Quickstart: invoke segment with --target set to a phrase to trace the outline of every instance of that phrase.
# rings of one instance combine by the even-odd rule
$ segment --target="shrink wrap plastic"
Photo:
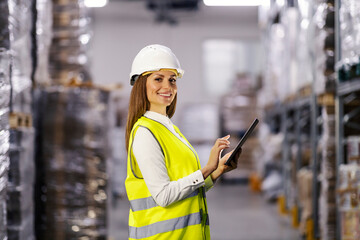
[[[10,130],[9,134],[10,140],[9,156],[10,160],[8,176],[9,180],[8,184],[7,211],[7,228],[9,240],[34,240],[33,222],[34,214],[33,190],[34,176],[33,147],[34,149],[34,130],[31,128],[18,128]],[[32,46],[31,42],[32,14],[32,8],[33,1],[25,0],[8,0],[9,16],[9,34],[11,58],[11,92],[10,111],[20,113],[32,113],[32,98],[31,93],[32,83],[31,79],[32,69],[32,63],[31,52]]]
[[[31,76],[32,69],[31,48],[32,48],[31,41],[32,14],[31,9],[32,1],[26,0],[8,0],[9,8],[9,19],[10,41],[10,45],[12,57],[12,71],[11,75],[12,91],[11,111],[27,113],[31,113],[31,89],[32,85]]]
[[[37,163],[37,178],[39,194],[39,198],[37,203],[38,239],[61,239],[65,240],[78,239],[106,239],[107,233],[107,173],[106,168],[108,155],[108,116],[109,92],[93,88],[83,88],[49,87],[41,92],[39,107],[41,122],[38,127],[42,137],[39,143],[42,150]]]
[[[36,33],[37,55],[37,66],[35,74],[35,81],[36,85],[44,86],[45,85],[50,85],[51,80],[49,74],[49,56],[50,48],[52,37],[52,1],[46,0],[36,0],[37,17],[36,28]]]
[[[342,0],[340,9],[339,13],[340,23],[341,52],[341,56],[340,65],[351,65],[359,63],[360,51],[360,2],[357,0]]]
[[[263,96],[258,98],[259,104],[261,106],[265,106],[270,103],[274,103],[279,101],[279,88],[281,80],[283,68],[283,62],[282,62],[284,50],[285,32],[284,27],[281,23],[277,23],[271,25],[268,30],[268,34],[265,40],[265,50],[268,54],[265,65],[263,87],[260,91],[259,96]]]
[[[297,59],[297,68],[298,66],[297,73],[295,83],[295,92],[300,88],[304,87],[311,84],[313,78],[312,74],[313,70],[312,68],[311,47],[313,44],[311,37],[311,33],[310,26],[312,18],[311,12],[312,6],[311,0],[303,0],[299,2],[299,11],[300,15],[298,23],[298,42],[296,47]]]
[[[89,45],[92,35],[90,28],[91,19],[88,15],[88,10],[84,4],[84,0],[73,1],[55,0],[53,3],[52,13],[53,17],[52,42],[50,48],[50,74],[54,85],[55,84],[67,84],[73,77],[80,78],[84,81],[91,81],[87,68],[89,61],[88,53]]]
[[[8,177],[9,177],[8,190],[7,209],[8,239],[19,240],[34,240],[34,198],[33,200],[34,192],[34,177],[35,173],[34,164],[34,137],[35,133],[33,128],[19,128],[10,130],[10,149],[9,153],[10,157],[10,165]]]
[[[280,100],[284,100],[288,96],[296,93],[298,86],[297,71],[298,73],[297,50],[300,49],[305,53],[304,48],[299,48],[298,42],[299,34],[299,13],[298,9],[294,8],[287,8],[282,15],[281,22],[283,25],[285,30],[284,47],[284,52],[282,58],[282,72],[278,88],[278,93]],[[279,59],[276,60],[279,61]]]
[[[314,34],[315,34],[314,38],[315,42],[313,52],[315,59],[315,71],[316,76],[315,89],[316,93],[330,92],[334,92],[335,88],[335,79],[334,75],[335,69],[335,32],[334,28],[335,24],[335,17],[334,6],[330,4],[326,3],[319,3],[316,8],[316,10],[313,19]]]
[[[9,14],[8,1],[6,0],[0,0],[0,13],[1,11],[0,18],[0,48],[2,48],[9,49],[10,47],[9,28],[8,26],[9,24]]]
[[[320,227],[321,235],[323,239],[336,239],[336,168],[336,156],[335,119],[336,119],[334,114],[335,110],[333,106],[329,107],[322,107],[322,116],[323,122],[322,124],[323,132],[319,142],[320,156],[320,173],[319,180],[321,185],[321,189],[319,199],[319,223]]]
[[[10,56],[9,51],[4,48],[0,48],[0,114],[0,239],[3,240],[7,239],[6,207],[7,189],[9,161],[9,146],[10,148],[9,140],[10,136],[8,119],[9,119],[10,88]],[[0,1],[0,5],[3,10],[4,6],[4,3]],[[8,27],[6,26],[0,26],[3,27]]]

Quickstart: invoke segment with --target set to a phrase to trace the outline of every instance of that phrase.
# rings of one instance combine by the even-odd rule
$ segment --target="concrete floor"
[[[277,211],[277,205],[273,203],[269,203],[258,193],[254,193],[249,190],[247,185],[221,185],[218,182],[207,194],[207,199],[210,218],[210,224],[212,240],[299,240],[298,231],[291,227],[289,216],[280,216]],[[110,218],[109,229],[110,240],[127,240],[127,226],[128,210],[129,206],[126,198],[120,198],[113,203],[115,203],[110,211]]]

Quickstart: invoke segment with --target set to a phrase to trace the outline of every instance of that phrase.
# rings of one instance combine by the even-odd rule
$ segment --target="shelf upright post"
[[[336,74],[336,86],[335,103],[336,125],[336,184],[336,188],[340,187],[339,186],[339,166],[344,162],[343,157],[344,156],[343,149],[343,140],[344,132],[343,125],[344,127],[343,117],[344,113],[343,104],[343,100],[342,96],[338,92],[339,80],[339,76],[340,75]],[[341,59],[341,48],[340,27],[340,20],[339,15],[341,4],[341,0],[335,0],[335,63],[339,63]],[[336,239],[341,240],[341,215],[339,207],[338,200],[336,200],[336,204],[337,208],[336,213]]]
[[[302,149],[301,130],[301,114],[302,106],[299,103],[295,109],[295,132],[297,148],[296,157],[296,165],[295,163],[296,169],[296,174],[298,173],[302,166]],[[296,188],[296,193],[295,204],[298,210],[298,217],[297,221],[300,222],[302,209],[300,209],[299,194],[299,184],[297,181]]]
[[[319,194],[318,169],[318,165],[319,167],[317,150],[318,140],[318,123],[317,119],[319,114],[318,111],[318,107],[317,98],[315,92],[315,81],[312,81],[312,85],[311,102],[311,117],[310,121],[311,131],[310,133],[311,139],[312,168],[313,174],[312,204],[313,208],[313,216],[312,216],[314,223],[314,239],[320,239],[319,220]]]

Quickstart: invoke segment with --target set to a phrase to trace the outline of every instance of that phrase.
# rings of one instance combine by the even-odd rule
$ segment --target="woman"
[[[126,141],[128,152],[127,175],[125,183],[127,194],[130,202],[129,225],[129,239],[145,239],[170,240],[187,239],[191,240],[210,239],[209,223],[205,193],[222,174],[236,168],[237,164],[235,161],[230,167],[224,164],[230,155],[230,152],[220,159],[221,150],[229,147],[228,136],[217,139],[211,150],[208,162],[202,169],[197,155],[194,149],[170,119],[175,112],[177,97],[177,88],[176,84],[177,78],[181,78],[184,72],[181,68],[178,60],[170,49],[161,45],[149,45],[142,49],[134,59],[130,76],[130,81],[133,86],[130,98],[126,132]]]

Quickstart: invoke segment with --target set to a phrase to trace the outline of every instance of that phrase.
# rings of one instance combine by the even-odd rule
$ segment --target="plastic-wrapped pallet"
[[[360,75],[359,71],[357,69],[360,62],[360,27],[359,23],[360,19],[360,2],[357,0],[341,0],[341,6],[339,12],[340,26],[341,58],[336,67],[339,71],[339,81],[348,81],[359,77]]]
[[[333,3],[328,2],[319,0],[316,5],[316,9],[315,13],[313,17],[312,26],[314,29],[314,38],[315,44],[313,45],[312,54],[315,58],[316,73],[315,91],[319,94],[327,92],[335,92],[335,78],[334,74],[335,70],[335,29],[334,31],[335,23],[335,10]]]
[[[84,81],[91,81],[87,68],[89,61],[88,52],[90,39],[92,35],[90,25],[91,19],[88,15],[88,9],[85,7],[84,0],[54,0],[52,9],[53,19],[52,40],[50,50],[50,74],[53,84],[66,84],[73,78],[80,78]]]
[[[58,87],[52,86],[42,91],[41,99],[38,105],[40,123],[38,129],[41,135],[39,144],[41,151],[37,159],[37,189],[39,193],[37,201],[37,239],[67,240],[88,239],[105,240],[107,236],[107,176],[106,167],[108,156],[108,116],[109,92],[95,88],[83,87]]]
[[[30,240],[34,239],[34,202],[33,198],[34,192],[34,178],[35,174],[34,163],[34,129],[31,127],[26,128],[23,127],[10,130],[10,149],[9,153],[10,157],[10,163],[9,174],[7,210],[8,232],[8,239],[19,240]]]
[[[11,81],[11,88],[12,96],[10,104],[10,125],[13,129],[10,132],[10,149],[9,153],[10,159],[8,192],[7,206],[8,240],[30,240],[34,239],[33,221],[34,215],[33,189],[34,177],[33,146],[34,148],[34,132],[31,127],[32,97],[31,93],[32,87],[31,75],[32,73],[31,43],[32,13],[32,7],[33,1],[25,0],[8,0],[9,12],[9,25],[10,47],[12,56]],[[23,128],[26,124],[27,128]]]
[[[283,69],[283,61],[278,59],[283,59],[284,52],[285,30],[283,24],[279,23],[277,19],[277,21],[269,27],[267,35],[265,41],[265,52],[268,53],[263,75],[264,75],[263,87],[259,95],[258,101],[260,106],[266,106],[278,102],[280,98],[279,88]]]
[[[281,23],[283,24],[285,32],[284,47],[283,57],[276,61],[282,61],[282,73],[279,79],[280,81],[278,87],[278,94],[281,100],[285,100],[289,96],[295,94],[298,89],[299,85],[297,77],[298,68],[297,55],[297,51],[299,45],[298,41],[299,37],[299,29],[298,25],[299,19],[299,12],[297,8],[293,7],[289,7],[284,9],[281,16]],[[302,66],[307,65],[305,64],[301,64]],[[307,80],[306,77],[302,79]],[[305,53],[304,49],[302,49]]]
[[[251,78],[245,74],[239,74],[235,82],[231,92],[227,93],[221,100],[220,111],[221,135],[224,136],[230,133],[230,138],[229,140],[231,144],[230,149],[234,148],[239,140],[256,117],[258,117],[257,98],[257,91],[250,86]],[[241,179],[247,179],[251,173],[255,171],[255,166],[253,154],[256,147],[259,145],[258,140],[255,136],[257,132],[256,128],[252,135],[248,138],[246,143],[242,148],[241,161],[239,161],[237,170],[225,173],[224,178]],[[247,90],[241,86],[249,86]],[[226,150],[224,150],[224,154],[230,150]]]
[[[36,10],[37,14],[36,27],[36,44],[37,52],[36,56],[37,60],[36,65],[36,69],[34,79],[36,87],[41,86],[45,86],[49,85],[51,81],[49,73],[49,54],[52,37],[52,1],[46,0],[36,0]]]
[[[298,5],[300,15],[298,25],[298,39],[297,46],[302,46],[301,48],[296,46],[297,63],[298,67],[296,75],[297,76],[296,81],[296,90],[297,90],[310,85],[313,78],[312,73],[313,72],[312,67],[312,60],[310,52],[310,49],[313,43],[310,38],[310,30],[309,26],[311,21],[312,16],[313,0],[304,0],[298,2],[299,6]]]
[[[342,232],[341,235],[341,239],[346,240],[360,239],[360,205],[359,200],[360,178],[360,166],[356,164],[347,164],[349,165],[342,164],[339,168],[339,183],[338,196],[337,194],[341,216],[341,228]]]
[[[320,156],[320,175],[319,179],[321,186],[321,190],[319,198],[319,220],[321,235],[323,239],[336,240],[336,173],[337,169],[336,158],[335,115],[335,106],[322,106],[323,132],[319,142]]]
[[[28,0],[8,0],[9,4],[9,14],[10,44],[12,56],[12,70],[11,77],[12,89],[11,112],[32,113],[32,101],[31,90],[32,86],[31,75],[32,70],[31,47],[32,49],[31,40],[32,14],[31,9],[32,1]]]
[[[0,48],[0,240],[4,240],[7,239],[7,229],[6,210],[7,188],[9,161],[9,143],[10,139],[9,126],[9,114],[10,92],[10,56],[9,51],[4,48]],[[0,0],[0,9],[3,9],[7,7],[6,3]],[[3,39],[2,39],[0,43],[5,45],[7,48],[6,44],[9,42]],[[1,28],[0,31],[3,32],[7,32]],[[2,23],[1,21],[1,27],[5,27]]]

